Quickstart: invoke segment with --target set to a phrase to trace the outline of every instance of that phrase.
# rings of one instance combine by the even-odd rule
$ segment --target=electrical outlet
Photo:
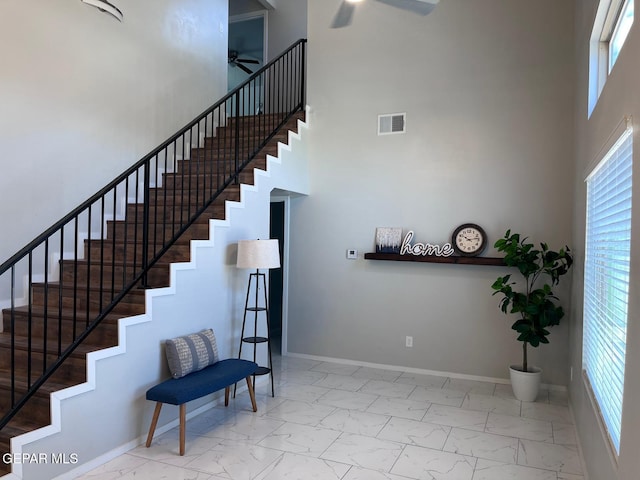
[[[413,347],[413,337],[411,336],[406,336],[406,347],[409,348]]]

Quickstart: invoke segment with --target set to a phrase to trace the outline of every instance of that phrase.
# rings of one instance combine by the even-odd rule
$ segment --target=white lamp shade
[[[260,269],[280,268],[280,259],[278,241],[277,239],[269,239],[267,240],[241,240],[238,242],[237,263],[237,268]]]

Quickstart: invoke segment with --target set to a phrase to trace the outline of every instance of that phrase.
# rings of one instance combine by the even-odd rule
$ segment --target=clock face
[[[469,223],[457,227],[452,236],[452,243],[453,247],[458,254],[464,256],[474,256],[480,254],[485,248],[487,241],[486,235],[483,229],[478,225]]]

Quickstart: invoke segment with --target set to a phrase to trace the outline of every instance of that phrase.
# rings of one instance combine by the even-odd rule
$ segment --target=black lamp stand
[[[272,397],[274,397],[274,382],[272,368],[272,355],[270,333],[268,302],[266,286],[266,274],[262,273],[257,269],[255,273],[250,273],[245,303],[245,307],[243,319],[242,332],[239,349],[239,359],[242,355],[242,348],[244,343],[253,344],[253,361],[256,362],[258,344],[266,343],[268,350],[268,366],[259,366],[253,377],[253,386],[255,391],[255,377],[268,374],[271,376],[271,383]],[[267,332],[265,337],[257,336],[258,322],[258,314],[264,311],[266,322]],[[245,336],[245,331],[248,312],[253,312],[254,322],[253,336]],[[262,281],[264,296],[264,307],[259,306],[259,294],[260,278]],[[255,294],[253,306],[249,306],[249,300],[252,284],[255,280]],[[234,398],[235,396],[235,386],[234,388]]]

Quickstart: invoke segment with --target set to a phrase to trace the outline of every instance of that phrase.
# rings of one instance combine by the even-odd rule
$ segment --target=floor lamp
[[[239,351],[239,357],[241,356],[243,343],[253,344],[253,361],[256,362],[257,344],[266,342],[268,350],[268,366],[260,366],[253,377],[253,385],[255,389],[255,376],[270,374],[271,380],[272,398],[274,394],[274,382],[272,370],[272,358],[269,315],[266,281],[266,273],[260,273],[260,269],[271,269],[280,267],[280,258],[278,240],[274,239],[266,240],[242,240],[238,242],[237,268],[248,269],[255,269],[255,273],[250,273],[245,303],[245,307]],[[259,311],[265,313],[267,330],[266,337],[257,335]],[[253,312],[254,320],[253,336],[245,336],[245,330],[247,318],[247,312]],[[264,294],[264,306],[260,306],[259,301],[260,279]],[[255,291],[253,306],[248,305],[253,282]]]

